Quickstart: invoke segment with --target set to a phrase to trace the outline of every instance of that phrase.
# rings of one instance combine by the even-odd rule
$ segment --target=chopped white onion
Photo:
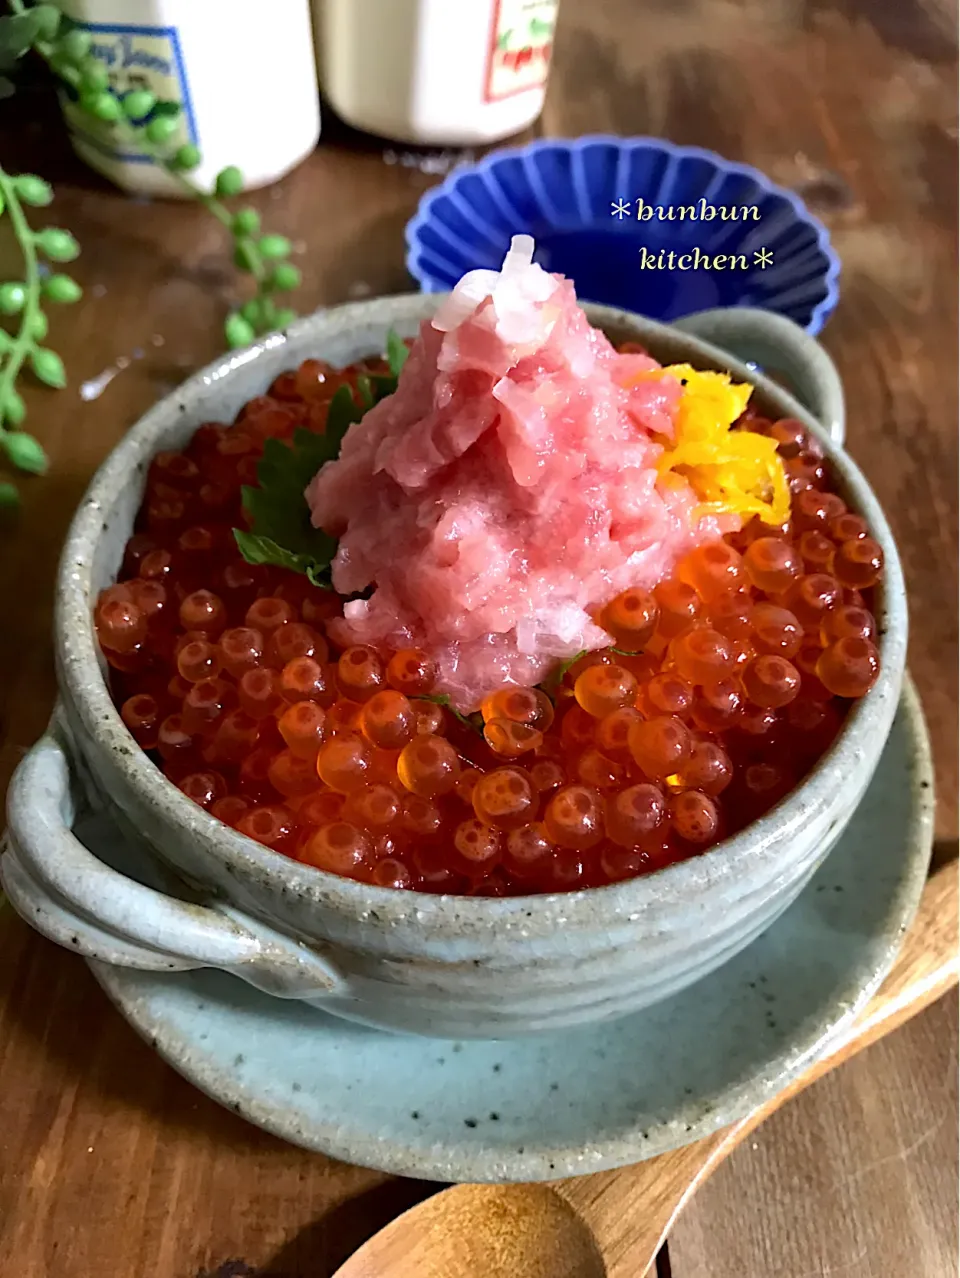
[[[469,318],[484,301],[491,298],[496,319],[495,332],[504,343],[514,345],[542,344],[556,321],[556,313],[544,306],[557,287],[557,281],[533,261],[534,241],[530,235],[513,236],[500,272],[480,268],[464,275],[434,316],[431,324],[439,331],[449,333]]]

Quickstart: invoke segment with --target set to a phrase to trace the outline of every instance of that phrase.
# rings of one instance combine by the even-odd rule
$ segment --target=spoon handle
[[[958,862],[953,860],[932,876],[925,887],[917,917],[905,939],[892,970],[871,1001],[832,1046],[828,1054],[787,1087],[737,1123],[697,1142],[626,1168],[555,1182],[552,1187],[572,1205],[591,1231],[606,1265],[607,1278],[640,1278],[646,1274],[677,1215],[696,1189],[740,1142],[787,1099],[936,1000],[958,980]]]

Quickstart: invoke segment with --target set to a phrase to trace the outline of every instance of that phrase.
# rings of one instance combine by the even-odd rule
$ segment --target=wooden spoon
[[[958,877],[956,860],[937,872],[927,883],[919,911],[893,969],[872,1001],[822,1059],[791,1085],[734,1125],[698,1142],[627,1168],[544,1184],[506,1185],[459,1185],[440,1192],[397,1218],[373,1237],[342,1265],[333,1278],[641,1278],[649,1269],[674,1219],[690,1196],[741,1140],[788,1098],[934,1001],[958,980]]]

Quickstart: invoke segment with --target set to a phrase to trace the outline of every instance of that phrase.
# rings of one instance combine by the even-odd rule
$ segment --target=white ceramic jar
[[[492,142],[523,130],[539,116],[543,106],[559,0],[314,0],[321,88],[334,109],[351,126],[395,140],[426,145],[468,145]]]
[[[315,148],[321,129],[309,0],[276,0],[268,6],[257,0],[62,0],[61,8],[93,36],[93,53],[109,71],[111,90],[120,95],[133,89],[147,88],[160,99],[181,102],[180,131],[174,142],[196,144],[204,160],[192,176],[199,184],[210,188],[217,173],[228,165],[238,166],[244,176],[246,189],[260,188],[284,176]],[[113,126],[93,121],[63,94],[62,105],[75,150],[89,165],[126,190],[139,193],[178,196],[182,190],[146,153],[130,147]]]

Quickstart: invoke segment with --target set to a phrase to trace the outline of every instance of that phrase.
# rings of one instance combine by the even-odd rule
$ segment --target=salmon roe
[[[338,370],[309,359],[243,408],[234,424],[204,423],[183,451],[158,454],[149,470],[145,495],[117,582],[100,593],[93,620],[121,716],[132,737],[182,793],[230,827],[303,864],[382,888],[495,896],[564,891],[614,884],[696,855],[758,818],[791,790],[832,743],[852,701],[870,691],[881,667],[872,593],[882,578],[883,556],[865,521],[831,490],[820,448],[798,421],[768,422],[748,410],[742,424],[775,440],[793,493],[791,519],[780,527],[752,518],[740,531],[692,551],[651,594],[632,589],[598,604],[594,617],[611,634],[610,648],[582,655],[551,688],[492,688],[470,724],[452,713],[435,693],[438,672],[430,653],[411,647],[395,651],[332,643],[326,624],[342,613],[343,600],[286,570],[244,562],[231,533],[242,524],[241,487],[254,482],[265,439],[289,440],[298,426],[322,433],[335,390],[386,368],[379,359]]]

